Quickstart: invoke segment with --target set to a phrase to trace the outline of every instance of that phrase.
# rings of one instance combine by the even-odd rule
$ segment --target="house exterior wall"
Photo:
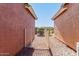
[[[77,4],[73,3],[70,3],[67,7],[69,8],[58,17],[54,20],[55,26],[55,34],[58,38],[58,39],[62,41],[68,45],[72,48],[76,50],[76,43],[79,42],[79,4],[75,3]]]
[[[31,44],[32,39],[33,41],[34,35],[34,29],[35,23],[34,18],[28,10],[24,8],[24,4],[0,4],[0,55],[14,55],[20,51],[25,45],[26,43],[26,47],[30,42]],[[25,31],[26,29],[26,33]]]

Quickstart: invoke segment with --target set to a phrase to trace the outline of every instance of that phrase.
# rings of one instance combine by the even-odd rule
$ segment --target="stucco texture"
[[[0,55],[14,55],[20,51],[25,45],[26,43],[26,47],[30,42],[31,44],[32,39],[33,41],[34,35],[34,26],[35,26],[34,22],[34,18],[33,17],[28,10],[24,8],[24,4],[0,4]]]
[[[58,38],[58,39],[62,41],[68,45],[72,48],[76,50],[76,44],[79,40],[79,4],[72,3],[74,4],[71,3],[67,5],[69,6],[66,7],[68,7],[67,11],[64,12],[58,17],[54,20],[55,26],[55,31],[56,35]]]

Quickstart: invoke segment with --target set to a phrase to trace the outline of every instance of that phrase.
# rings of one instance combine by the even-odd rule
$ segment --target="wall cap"
[[[69,3],[65,3],[61,5],[61,7],[57,12],[51,19],[56,20],[56,18],[57,18],[69,8],[67,7],[63,7]]]
[[[38,19],[31,5],[27,3],[26,4],[25,2],[24,7],[29,10],[32,15],[35,19]]]

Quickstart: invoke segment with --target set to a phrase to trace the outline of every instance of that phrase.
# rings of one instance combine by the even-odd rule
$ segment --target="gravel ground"
[[[32,45],[29,47],[33,47],[35,49],[49,49],[48,45],[48,41],[44,38],[46,37],[40,37],[36,35],[35,34],[35,38],[31,44]]]
[[[36,35],[35,34],[35,38],[33,42],[32,42],[30,47],[34,48],[34,52],[33,52],[32,56],[51,56],[51,54],[48,46],[48,42],[45,37],[40,37]]]
[[[36,35],[35,34],[35,38],[29,47],[22,49],[22,51],[21,51],[16,55],[19,56],[51,56],[50,49],[49,51],[48,43],[45,37],[40,37]]]
[[[76,56],[76,52],[71,49],[68,47],[63,43],[54,37],[52,35],[49,39],[48,41],[45,37],[41,37],[35,36],[35,38],[30,47],[34,48],[34,50],[32,54],[32,56],[51,56],[50,52],[49,51],[49,46],[51,51],[53,55],[54,56]]]
[[[76,52],[75,52],[64,44],[60,41],[54,37],[52,37],[54,36],[50,37],[49,42],[50,40],[50,48],[53,54],[53,56],[76,56]]]
[[[49,49],[35,49],[32,55],[33,56],[51,56],[50,51],[49,53]]]

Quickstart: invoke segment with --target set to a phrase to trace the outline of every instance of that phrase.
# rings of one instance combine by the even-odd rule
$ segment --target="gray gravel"
[[[53,55],[54,56],[76,56],[76,52],[71,49],[68,47],[63,43],[53,36],[49,37],[49,40],[48,40],[44,37],[39,37],[35,36],[35,38],[31,45],[31,47],[33,47],[35,49],[32,55],[35,56],[50,56],[49,50],[49,46],[51,51]]]
[[[32,56],[51,56],[51,54],[49,50],[48,43],[48,42],[45,37],[42,37],[35,35],[35,38],[31,44],[30,47],[34,48],[34,52],[33,52]]]
[[[51,56],[50,51],[49,53],[49,49],[35,49],[32,55],[33,56]]]
[[[53,54],[53,56],[76,56],[76,52],[71,49],[68,47],[63,43],[56,38],[52,36],[52,38],[51,36],[49,40],[50,42],[50,47]]]

